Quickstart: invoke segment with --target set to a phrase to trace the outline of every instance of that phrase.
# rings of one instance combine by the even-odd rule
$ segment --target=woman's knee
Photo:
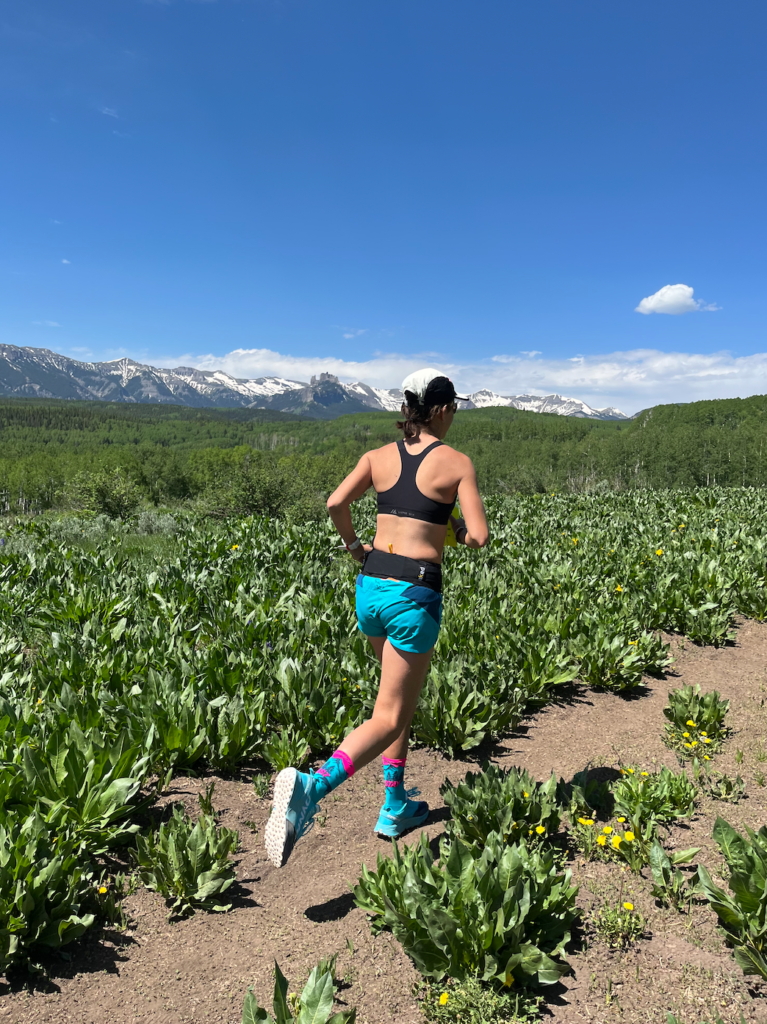
[[[409,714],[404,707],[388,709],[374,709],[372,720],[385,735],[388,739],[393,740],[400,735],[410,724],[413,714]]]

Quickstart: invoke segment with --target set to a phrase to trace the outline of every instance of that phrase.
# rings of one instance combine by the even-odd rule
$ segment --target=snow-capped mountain
[[[629,419],[621,411],[614,407],[595,409],[580,400],[566,397],[556,394],[544,396],[523,395],[517,396],[500,396],[489,390],[484,389],[470,396],[470,402],[458,403],[465,408],[479,408],[503,406],[512,407],[526,411],[541,412],[584,418],[607,419]]]
[[[108,362],[79,362],[49,350],[0,344],[0,394],[5,396],[180,404],[197,407],[209,406],[263,408],[321,418],[334,418],[342,414],[372,410],[399,411],[403,398],[400,389],[380,389],[358,381],[347,385],[331,374],[322,373],[307,383],[278,377],[236,378],[220,370],[210,371],[187,367],[158,368],[125,358]],[[469,401],[460,403],[465,409],[504,406],[538,412],[599,419],[627,419],[615,408],[593,409],[582,401],[558,396],[502,396],[484,388],[472,394]]]

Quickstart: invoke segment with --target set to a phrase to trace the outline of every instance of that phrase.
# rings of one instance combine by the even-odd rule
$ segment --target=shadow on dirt
[[[55,980],[69,981],[79,975],[103,973],[119,976],[119,965],[130,959],[120,951],[124,948],[138,944],[137,940],[125,933],[107,927],[100,929],[95,929],[79,940],[62,949],[41,952],[39,956],[39,971],[35,972],[25,967],[8,967],[4,982],[0,981],[0,997],[15,992],[25,991],[32,993],[55,994],[61,991]]]
[[[346,917],[355,906],[354,896],[350,891],[331,899],[322,904],[315,905],[308,908],[304,912],[306,917],[313,922],[322,923],[340,920]]]

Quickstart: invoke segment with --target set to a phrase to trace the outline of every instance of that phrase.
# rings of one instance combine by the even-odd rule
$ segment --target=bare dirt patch
[[[273,960],[278,960],[293,989],[299,989],[317,959],[339,952],[338,974],[346,979],[340,998],[357,1007],[360,1024],[415,1024],[423,1019],[413,988],[420,978],[390,934],[372,938],[364,913],[354,907],[350,892],[363,862],[371,865],[391,848],[371,833],[384,793],[379,767],[373,764],[356,775],[323,806],[325,820],[300,842],[287,868],[276,871],[265,858],[262,839],[270,802],[257,798],[248,778],[216,779],[214,803],[224,825],[240,830],[235,904],[230,914],[198,914],[188,920],[170,924],[162,898],[142,889],[127,899],[129,930],[96,933],[52,958],[52,982],[47,991],[0,987],[0,1020],[21,1024],[191,1024],[195,1022],[238,1023],[245,989],[253,984],[263,1003],[271,994]],[[716,650],[673,640],[674,667],[667,680],[646,679],[642,694],[631,699],[576,688],[568,701],[547,707],[488,754],[501,765],[520,765],[542,780],[552,772],[568,778],[587,765],[608,770],[622,762],[678,767],[673,754],[662,744],[663,708],[669,688],[696,682],[730,699],[733,734],[716,763],[720,770],[746,778],[748,797],[735,806],[705,799],[690,826],[672,831],[672,847],[702,846],[700,858],[717,876],[721,859],[710,835],[718,812],[736,826],[758,827],[767,820],[767,730],[764,702],[767,697],[767,624],[743,622],[733,647]],[[716,930],[714,916],[706,907],[694,907],[688,916],[656,908],[648,881],[610,865],[577,861],[572,865],[586,919],[583,947],[570,958],[575,972],[553,993],[548,1005],[550,1020],[564,1022],[663,1024],[670,1009],[686,1024],[721,1018],[727,1024],[767,1022],[767,995],[740,973]],[[588,915],[606,899],[617,900],[621,890],[647,918],[648,936],[627,952],[612,951],[588,929]],[[409,758],[408,780],[435,809],[424,831],[433,839],[442,833],[447,816],[438,791],[446,775],[456,782],[477,760],[457,762],[421,749]],[[182,800],[192,812],[207,779],[176,778],[166,800]]]

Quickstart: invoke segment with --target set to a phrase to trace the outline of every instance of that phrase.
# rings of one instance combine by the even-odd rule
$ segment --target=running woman
[[[326,502],[329,513],[349,553],[362,565],[355,590],[358,626],[367,636],[381,664],[381,681],[372,717],[350,733],[319,771],[306,774],[289,767],[277,774],[272,811],[266,827],[265,844],[270,861],[279,868],[285,865],[297,840],[308,831],[321,800],[378,755],[382,755],[386,797],[374,832],[394,838],[427,821],[429,805],[408,800],[403,782],[411,723],[439,632],[442,608],[442,554],[452,511],[458,497],[464,518],[452,519],[456,540],[472,548],[482,548],[489,540],[486,519],[471,460],[443,443],[457,409],[458,396],[451,381],[435,369],[423,369],[408,376],[403,383],[403,439],[367,453]],[[373,546],[362,544],[353,529],[350,506],[372,486],[377,491],[377,526]]]

